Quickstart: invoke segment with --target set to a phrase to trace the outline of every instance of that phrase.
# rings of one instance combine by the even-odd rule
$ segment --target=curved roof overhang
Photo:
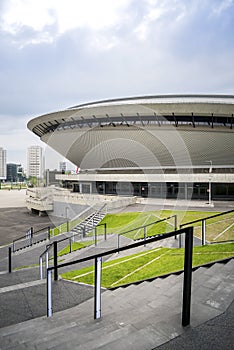
[[[125,125],[127,126],[139,124],[144,127],[145,125],[154,124],[159,126],[163,123],[170,123],[177,127],[184,124],[188,124],[195,128],[196,126],[201,124],[213,128],[214,126],[221,125],[226,127],[232,129],[234,122],[233,118],[234,110],[234,96],[230,95],[159,95],[157,96],[147,96],[105,100],[78,105],[61,111],[54,112],[40,116],[29,121],[28,128],[40,137],[56,130],[62,130],[87,127],[88,128],[98,126],[102,127],[108,125],[108,126]]]

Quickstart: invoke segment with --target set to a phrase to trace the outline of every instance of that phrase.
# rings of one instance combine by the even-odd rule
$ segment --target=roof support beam
[[[141,118],[139,113],[136,113],[143,127],[144,126],[145,126]]]
[[[195,127],[195,125],[193,111],[192,113],[192,123],[194,129]]]
[[[178,127],[178,121],[175,116],[173,111],[172,114],[175,122],[175,126]]]
[[[158,117],[156,113],[154,111],[154,115],[157,121],[159,126],[161,126],[161,124]]]

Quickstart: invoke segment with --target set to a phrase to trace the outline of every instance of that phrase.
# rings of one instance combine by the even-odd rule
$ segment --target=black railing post
[[[183,247],[182,246],[182,234],[179,235],[179,241],[178,239],[179,243],[179,248]],[[181,225],[180,228],[181,230]]]
[[[11,247],[9,247],[8,262],[8,272],[11,273],[12,271],[12,254]]]
[[[182,326],[188,326],[190,323],[190,317],[191,299],[191,295],[192,273],[192,266],[193,244],[193,227],[189,227],[185,229],[185,243],[184,264],[184,276],[183,295],[183,299],[182,320]]]
[[[95,286],[94,305],[94,319],[98,319],[101,318],[101,279],[102,261],[102,257],[95,257]]]
[[[202,219],[202,245],[205,245],[206,243],[206,220],[204,219]]]
[[[55,241],[53,242],[54,248],[54,280],[57,281],[58,279],[58,273],[57,264],[58,266],[57,257],[57,241]]]
[[[97,244],[97,225],[95,228],[95,247]]]
[[[70,254],[72,251],[72,241],[70,236],[69,238],[69,242],[70,250]]]
[[[47,237],[49,241],[50,239],[50,226],[48,226],[48,236]]]
[[[105,222],[104,224],[104,237],[106,241],[107,239],[107,231],[106,226],[107,226]]]
[[[31,227],[30,234],[30,245],[32,246],[33,230],[33,227]]]
[[[174,230],[177,231],[177,215],[174,215]],[[177,239],[177,235],[175,235],[174,238]]]

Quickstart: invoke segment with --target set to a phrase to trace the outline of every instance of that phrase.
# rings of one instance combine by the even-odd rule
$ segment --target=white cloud
[[[26,39],[24,44],[20,45],[21,48],[28,44],[38,44],[42,42],[51,42],[61,35],[68,31],[80,28],[93,31],[107,30],[109,28],[117,26],[123,20],[126,15],[126,10],[132,0],[83,0],[42,0],[38,1],[26,0],[8,0],[5,6],[5,10],[2,16],[1,25],[2,30],[15,36],[27,28],[31,28],[34,33],[30,40]]]
[[[7,3],[4,15],[3,16],[1,27],[6,31],[12,34],[16,34],[24,26],[32,27],[31,28],[36,31],[42,31],[46,25],[50,25],[54,23],[54,19],[52,15],[48,12],[51,7],[51,0],[30,1],[32,0],[8,0]]]

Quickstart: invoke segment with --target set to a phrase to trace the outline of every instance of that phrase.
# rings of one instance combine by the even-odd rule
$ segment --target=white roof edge
[[[74,106],[69,108],[70,109],[90,108],[95,107],[120,105],[123,104],[134,104],[167,103],[205,103],[234,104],[234,95],[157,95],[153,96],[142,96],[136,97],[120,98],[103,100],[86,103]]]

